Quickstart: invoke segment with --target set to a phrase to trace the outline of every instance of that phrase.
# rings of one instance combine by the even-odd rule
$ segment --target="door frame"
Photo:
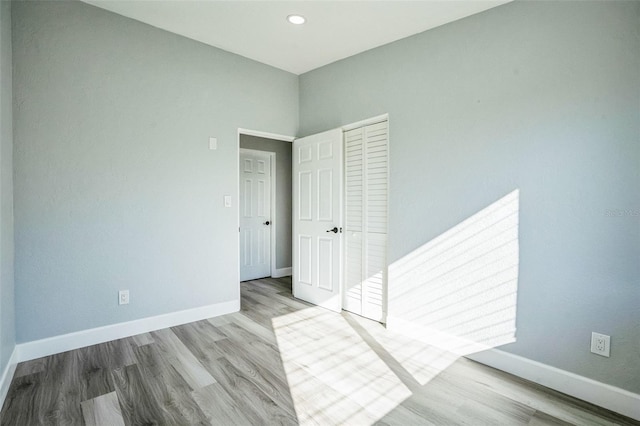
[[[269,154],[271,159],[271,187],[270,214],[271,218],[270,235],[271,243],[270,276],[277,275],[276,258],[276,236],[277,222],[275,219],[276,211],[276,153],[268,151],[259,151]],[[239,208],[240,192],[240,168],[239,164],[240,158],[240,139],[241,135],[254,136],[262,138],[292,143],[295,139],[295,137],[241,128],[238,128],[237,132],[236,153],[236,184],[237,216],[237,228],[240,229],[240,212]],[[238,231],[238,262],[237,269],[239,278],[241,269],[239,252],[240,246],[240,234]],[[241,148],[247,150],[252,150],[245,148]]]
[[[385,113],[377,116],[362,120],[356,122],[341,126],[342,131],[344,132],[365,126],[378,123],[384,121],[389,121],[389,114]]]

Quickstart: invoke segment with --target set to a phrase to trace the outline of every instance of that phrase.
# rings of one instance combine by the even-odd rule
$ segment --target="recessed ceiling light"
[[[304,16],[300,15],[293,14],[288,16],[287,17],[288,22],[289,22],[296,25],[300,25],[305,23],[306,22],[306,18]]]

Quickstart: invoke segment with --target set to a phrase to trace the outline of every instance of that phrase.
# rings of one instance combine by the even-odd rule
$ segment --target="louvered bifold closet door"
[[[364,176],[365,196],[364,221],[365,229],[364,259],[366,259],[364,284],[363,289],[362,315],[379,321],[383,321],[384,299],[386,295],[387,263],[386,259],[388,211],[388,138],[387,121],[364,127],[364,144],[365,172]]]
[[[346,236],[345,282],[346,286],[344,308],[348,310],[378,321],[384,321],[387,273],[388,180],[388,127],[386,121],[345,132]]]
[[[345,288],[343,303],[343,309],[362,315],[362,291],[363,263],[363,238],[362,234],[363,224],[364,191],[363,180],[364,167],[363,134],[363,127],[345,132],[344,138],[345,154],[345,264],[344,268],[345,274],[344,280]]]

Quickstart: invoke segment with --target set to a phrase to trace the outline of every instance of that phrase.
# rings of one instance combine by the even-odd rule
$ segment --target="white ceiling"
[[[427,30],[506,3],[512,0],[475,0],[351,1],[308,0],[286,1],[256,0],[251,1],[135,0],[83,0],[86,2],[136,20],[296,74],[300,74],[347,57]],[[307,19],[307,23],[300,26],[290,24],[285,19],[290,14],[303,14]]]

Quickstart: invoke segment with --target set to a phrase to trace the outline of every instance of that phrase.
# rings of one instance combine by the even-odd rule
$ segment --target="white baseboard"
[[[419,325],[390,315],[387,319],[387,328],[412,338],[441,348],[481,363],[503,371],[610,410],[640,421],[640,395],[617,387],[600,382],[526,358],[493,348]]]
[[[16,349],[14,349],[8,363],[5,367],[0,378],[0,410],[2,409],[5,400],[12,380],[18,363],[18,353]]]
[[[240,300],[230,301],[156,316],[71,333],[19,344],[16,348],[18,362],[22,362],[83,347],[170,327],[240,311]]]
[[[292,275],[292,267],[286,267],[288,268],[283,268],[275,269],[272,274],[272,278],[278,278]]]
[[[516,355],[496,349],[490,349],[485,351],[466,356],[470,359],[531,381],[621,414],[640,421],[640,395],[617,387],[600,382]]]

